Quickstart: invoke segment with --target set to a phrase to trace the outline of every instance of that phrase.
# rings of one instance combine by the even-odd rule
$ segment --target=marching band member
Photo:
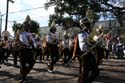
[[[78,50],[79,47],[80,52],[79,50],[79,54],[78,58],[79,58],[79,62],[80,66],[79,71],[80,74],[78,79],[78,83],[92,83],[92,82],[95,78],[97,74],[96,69],[97,71],[96,60],[95,56],[91,51],[86,54],[86,55],[81,58],[80,57],[83,54],[88,51],[91,45],[87,39],[89,38],[90,30],[91,32],[90,23],[87,21],[89,20],[85,17],[84,19],[83,17],[80,21],[80,25],[82,29],[81,32],[79,32],[75,38],[76,39],[78,40],[74,40],[75,45],[74,46],[73,60],[75,57],[75,51]],[[77,42],[78,44],[75,43]]]
[[[64,61],[63,65],[67,65],[66,64],[70,59],[71,57],[69,47],[69,39],[68,35],[64,35],[64,39],[62,41],[63,51],[64,49],[63,53],[64,51]]]
[[[71,59],[73,54],[74,48],[74,36],[72,35],[69,39],[69,48]]]
[[[22,83],[24,82],[28,80],[26,78],[27,76],[27,75],[31,70],[33,67],[35,62],[33,53],[32,49],[33,45],[34,47],[35,45],[34,39],[31,33],[29,28],[29,24],[26,23],[24,26],[24,31],[20,32],[19,37],[19,39],[23,45],[25,45],[25,47],[23,47],[20,51],[20,53],[19,58],[21,67],[20,71],[21,79],[20,78],[19,82]]]
[[[123,59],[124,54],[123,49],[123,43],[121,37],[117,37],[116,50],[117,59]]]
[[[39,57],[39,61],[42,62],[42,43],[40,39],[41,38],[36,38],[36,48],[35,53],[36,51],[35,55],[36,53],[35,58],[36,61],[38,56]]]
[[[2,49],[2,42],[0,38],[0,67],[1,69],[1,64],[2,62],[1,63],[3,54]]]
[[[58,43],[59,41],[58,36],[56,32],[56,27],[54,26],[50,28],[50,32],[49,33],[46,37],[47,44],[50,51],[51,61],[52,62],[48,63],[48,72],[52,73],[53,71],[54,66],[55,64],[59,59],[59,54],[58,47]]]
[[[7,36],[4,36],[4,40],[2,40],[2,45],[3,43],[2,48],[2,52],[3,52],[2,56],[3,54],[2,59],[2,63],[4,63],[4,60],[8,61],[8,59],[7,59],[9,55],[8,52],[9,54],[10,43]]]
[[[104,36],[103,38],[104,34],[102,30],[102,29],[103,28],[101,24],[98,29],[97,27],[94,37],[93,38],[93,39],[95,43],[99,41],[101,41],[97,44],[96,49],[97,56],[97,60],[98,66],[101,62],[102,64],[102,60],[104,57],[104,44],[103,46],[104,42]]]

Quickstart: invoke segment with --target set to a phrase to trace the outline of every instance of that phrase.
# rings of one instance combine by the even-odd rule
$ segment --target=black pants
[[[64,51],[64,64],[65,64],[69,61],[72,56],[70,54],[69,48],[65,48]]]
[[[3,53],[2,51],[2,47],[0,47],[0,63],[2,63]]]
[[[99,46],[96,47],[97,56],[97,60],[98,66],[101,62],[102,64],[102,60],[104,57],[104,48],[103,48]]]
[[[59,59],[59,53],[57,45],[51,45],[53,44],[49,45],[50,52],[51,58],[51,60],[49,69],[52,70],[53,70],[54,63],[55,65],[56,63]]]
[[[33,67],[35,62],[33,55],[32,49],[24,48],[26,49],[22,49],[19,56],[20,62],[21,67],[20,72],[22,79],[25,79],[27,75]]]
[[[117,55],[117,59],[123,59],[124,53],[123,54],[123,49],[118,49]]]
[[[42,48],[36,48],[35,51],[36,52],[35,55],[35,59],[36,61],[38,56],[39,57],[39,61],[42,61]]]
[[[104,58],[107,59],[109,59],[110,51],[107,49],[105,49],[105,53],[106,53]]]
[[[13,50],[12,53],[14,59],[13,63],[15,64],[13,65],[17,65],[17,62],[20,51],[17,51]]]
[[[8,61],[8,58],[11,52],[12,51],[10,51],[6,48],[2,48],[2,54],[3,52],[1,59],[2,57],[2,62],[3,64],[5,60]]]
[[[45,58],[46,55],[46,60],[48,60],[50,55],[49,47],[47,46],[48,47],[43,47],[42,52],[43,50],[43,56],[42,54],[43,57],[43,61]]]
[[[92,83],[98,75],[99,73],[98,65],[96,64],[96,60],[95,56],[91,53],[89,53],[82,58],[84,59],[79,59],[80,65],[80,71],[79,69],[80,73],[79,71],[80,74],[78,79],[78,83]]]

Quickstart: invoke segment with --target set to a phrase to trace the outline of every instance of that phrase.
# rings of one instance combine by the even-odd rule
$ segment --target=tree
[[[50,0],[49,2],[45,4],[45,7],[49,7],[53,5],[55,5],[55,12],[57,17],[60,17],[56,19],[61,19],[61,17],[63,20],[62,21],[64,21],[64,19],[65,18],[62,18],[63,17],[67,14],[69,17],[68,18],[72,18],[72,22],[73,20],[76,24],[78,22],[80,18],[85,17],[86,13],[86,12],[88,9],[88,7],[93,8],[93,10],[96,11],[100,8],[100,4],[96,4],[95,1],[93,4],[93,0]],[[95,10],[94,8],[95,8],[97,9]],[[66,22],[63,22],[63,24],[64,23]],[[94,7],[92,6],[96,6]],[[68,17],[65,17],[66,18]]]
[[[14,32],[15,33],[19,28],[21,30],[23,28],[23,24],[19,23],[18,24],[15,20],[14,23],[12,27],[12,28]]]
[[[32,21],[29,15],[27,15],[25,21],[24,20],[23,25],[25,25],[25,23],[30,24],[28,26],[30,29],[31,33],[38,33],[39,31],[39,23],[33,20]]]
[[[58,18],[57,19],[57,20],[63,17],[63,19],[66,14],[70,17],[72,18],[75,23],[78,23],[79,19],[88,15],[87,14],[88,11],[91,12],[90,19],[92,22],[93,23],[94,23],[100,18],[101,14],[105,15],[105,13],[109,12],[113,14],[119,22],[122,27],[122,20],[121,20],[123,12],[125,12],[122,10],[125,10],[125,8],[124,7],[116,6],[110,2],[112,1],[116,1],[114,0],[48,0],[50,1],[46,3],[45,6],[47,8],[51,6],[55,6],[55,13]]]
[[[39,23],[33,20],[31,20],[29,15],[28,14],[24,22],[22,23],[16,23],[16,20],[14,23],[12,27],[14,32],[18,31],[16,30],[18,29],[23,30],[24,25],[25,23],[29,23],[29,26],[28,26],[30,29],[31,33],[35,33],[38,34],[39,32]]]

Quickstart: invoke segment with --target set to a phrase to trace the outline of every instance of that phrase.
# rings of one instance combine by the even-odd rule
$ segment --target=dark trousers
[[[104,57],[104,48],[103,48],[99,46],[97,46],[96,49],[97,56],[97,60],[98,66],[101,62],[102,64],[102,60]]]
[[[38,56],[39,57],[39,61],[42,61],[42,48],[36,48],[35,51],[35,59],[36,61]]]
[[[17,66],[17,61],[20,51],[17,51],[13,50],[12,53],[14,60],[13,62],[15,66],[16,64]]]
[[[79,72],[80,74],[78,79],[78,83],[92,83],[98,75],[99,73],[98,65],[96,64],[96,60],[95,56],[91,53],[89,53],[83,57],[84,58],[79,60],[80,64],[80,68]]]
[[[24,48],[26,49],[22,49],[19,56],[20,62],[21,67],[20,72],[22,79],[25,79],[27,75],[33,67],[35,62],[33,55],[32,49]]]
[[[50,52],[49,47],[43,47],[42,52],[43,50],[43,56],[42,54],[43,58],[44,61],[45,57],[46,55],[46,60],[48,60],[50,55]]]
[[[3,53],[2,51],[2,47],[0,47],[0,63],[2,63]]]
[[[2,57],[2,62],[3,64],[5,60],[8,61],[8,58],[11,52],[12,51],[10,51],[6,48],[2,48],[2,54],[3,52]]]
[[[105,49],[105,57],[103,58],[108,59],[109,59],[110,51],[107,49]]]
[[[65,48],[64,51],[64,64],[65,64],[69,61],[72,56],[70,54],[69,48]]]
[[[54,63],[55,65],[56,63],[59,59],[59,53],[57,45],[51,45],[53,44],[49,45],[50,52],[51,58],[51,60],[49,69],[52,70],[53,70]]]

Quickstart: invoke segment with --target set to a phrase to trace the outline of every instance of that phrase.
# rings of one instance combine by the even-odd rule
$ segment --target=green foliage
[[[101,11],[101,4],[93,0],[50,0],[49,2],[44,5],[47,7],[49,7],[55,5],[55,13],[56,13],[54,18],[56,19],[58,24],[64,23],[63,25],[67,26],[68,25],[64,25],[69,23],[73,23],[74,24],[69,24],[72,25],[78,25],[78,23],[79,19],[86,16],[86,12],[88,11],[88,7],[90,7],[90,9],[92,9],[94,13],[93,14],[93,20],[94,18],[93,22],[97,21],[99,17],[96,13]],[[51,23],[52,18],[50,16],[49,26]],[[68,17],[65,17],[65,15],[68,15]],[[67,23],[67,21],[68,19],[68,23]],[[72,19],[69,19],[70,18]],[[72,22],[73,21],[75,22]]]
[[[22,30],[23,28],[23,24],[14,22],[13,27],[12,25],[12,29],[15,33],[18,29]]]
[[[52,14],[54,15],[50,15],[49,18],[49,22],[48,26],[50,27],[53,21],[53,20],[57,19],[56,15]]]
[[[24,24],[26,22],[30,22],[30,26],[28,27],[30,27],[30,31],[33,33],[37,33],[38,35],[39,31],[39,27],[40,29],[39,24],[39,23],[33,20],[31,20],[29,15],[28,14],[24,22],[24,23],[16,23],[15,21],[12,27],[13,31],[16,32],[18,28],[19,29],[22,31],[23,30]]]
[[[30,31],[33,33],[38,33],[39,31],[39,23],[33,20],[31,20],[31,27]]]
[[[121,19],[122,18],[121,15],[123,11],[124,9],[125,11],[125,8],[123,7],[117,7],[112,4],[108,3],[111,0],[51,0],[45,4],[45,6],[46,8],[51,6],[55,6],[55,11],[57,19],[61,19],[63,18],[61,17],[66,18],[64,17],[67,13],[70,18],[71,15],[74,20],[74,16],[76,20],[77,18],[77,21],[81,18],[86,16],[86,13],[88,9],[88,7],[93,11],[93,15],[94,17],[92,18],[93,22],[92,23],[96,22],[99,18],[101,14],[104,14],[104,17],[106,17],[105,13],[108,12],[113,13],[111,14],[115,15],[118,20],[120,24],[122,24]],[[63,21],[65,20],[60,20]]]

